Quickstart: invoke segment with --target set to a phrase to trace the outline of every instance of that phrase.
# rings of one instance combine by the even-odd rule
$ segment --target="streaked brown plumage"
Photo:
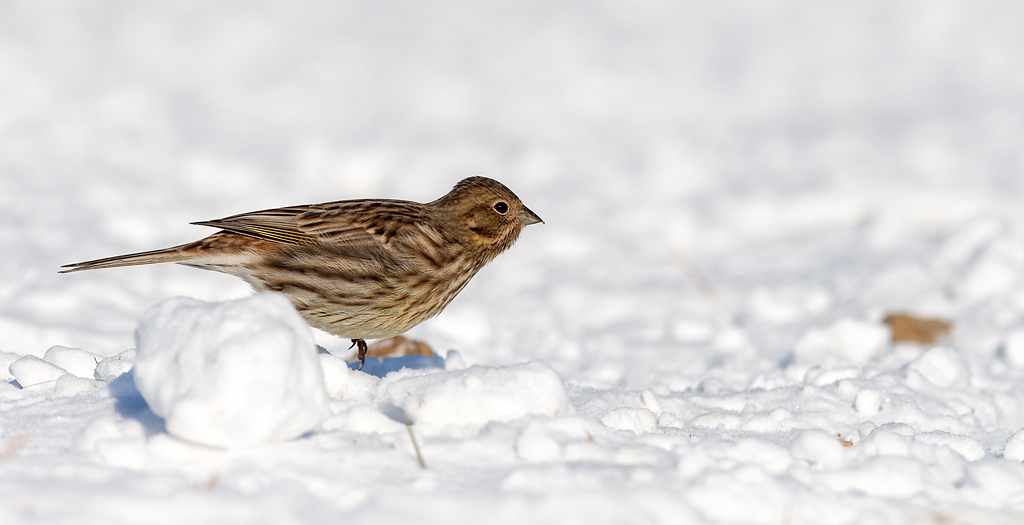
[[[196,224],[216,227],[222,230],[198,241],[170,248],[66,265],[62,272],[170,262],[227,273],[244,279],[258,291],[269,290],[284,293],[310,325],[358,344],[360,361],[365,357],[365,340],[396,336],[442,311],[483,266],[514,243],[524,226],[543,221],[503,184],[484,177],[470,177],[459,182],[448,194],[430,203],[376,199],[351,200],[259,211]]]

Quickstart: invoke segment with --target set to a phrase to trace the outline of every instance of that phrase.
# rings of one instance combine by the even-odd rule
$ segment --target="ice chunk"
[[[12,362],[9,366],[9,370],[11,374],[23,388],[47,385],[52,387],[57,380],[68,372],[60,367],[34,356],[24,356]]]
[[[247,299],[217,303],[208,303],[186,298],[167,299],[141,316],[136,334],[138,353],[135,361],[134,379],[139,391],[154,412],[165,419],[167,431],[181,438],[212,446],[235,447],[292,439],[316,428],[328,414],[326,389],[311,331],[283,294],[263,293]]]
[[[567,394],[561,379],[555,371],[540,363],[533,362],[513,366],[497,367],[474,366],[461,370],[400,377],[389,384],[386,377],[384,387],[393,405],[401,409],[410,420],[418,424],[439,427],[450,426],[481,425],[491,421],[509,421],[529,415],[565,415],[568,404]]]
[[[93,378],[95,370],[99,361],[98,356],[84,350],[59,346],[53,346],[46,351],[43,357],[43,360],[58,366],[70,373],[82,378]]]

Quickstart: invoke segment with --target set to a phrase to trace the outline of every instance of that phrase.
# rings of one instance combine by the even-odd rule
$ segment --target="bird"
[[[230,274],[245,280],[256,292],[271,291],[285,294],[309,325],[352,342],[357,347],[360,370],[365,362],[366,339],[382,339],[399,335],[442,311],[482,267],[513,245],[525,226],[545,222],[501,182],[478,176],[463,179],[446,195],[427,203],[388,199],[356,199],[270,209],[191,223],[220,229],[205,238],[179,246],[64,265],[59,273],[170,262]]]

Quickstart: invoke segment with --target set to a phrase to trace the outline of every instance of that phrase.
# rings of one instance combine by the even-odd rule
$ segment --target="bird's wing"
[[[240,234],[290,244],[342,248],[346,251],[363,249],[374,252],[384,249],[390,251],[406,251],[401,247],[411,245],[421,249],[444,244],[444,239],[436,225],[436,221],[422,204],[405,201],[381,200],[352,200],[305,206],[299,206],[245,213],[218,220],[193,223],[218,228]]]
[[[344,201],[314,206],[297,218],[299,230],[326,243],[338,243],[367,242],[366,235],[373,237],[375,242],[385,245],[400,243],[408,237],[434,221],[422,204],[404,201],[382,200],[368,200],[364,201]]]
[[[297,217],[309,210],[308,206],[299,206],[246,213],[216,220],[196,222],[192,224],[216,227],[234,233],[283,243],[299,245],[315,245],[319,243],[315,237],[301,231],[298,226]]]

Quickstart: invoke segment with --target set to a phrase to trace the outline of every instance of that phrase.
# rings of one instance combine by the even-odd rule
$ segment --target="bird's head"
[[[518,237],[523,227],[544,221],[527,207],[514,193],[501,183],[492,179],[477,176],[467,178],[459,182],[450,192],[433,203],[444,209],[465,231],[473,243],[496,255],[511,246]]]

